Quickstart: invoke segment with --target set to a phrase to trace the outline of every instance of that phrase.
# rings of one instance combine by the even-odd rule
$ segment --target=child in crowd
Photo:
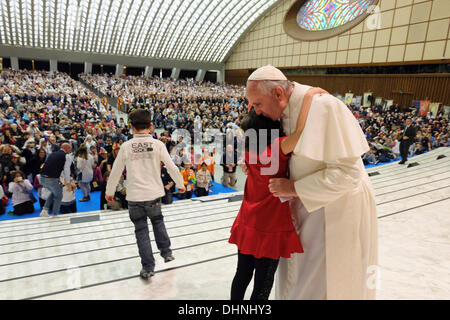
[[[60,179],[61,183],[63,186],[63,195],[60,209],[62,214],[71,213],[76,213],[77,211],[77,207],[76,200],[75,191],[77,188],[77,186],[74,179],[72,177],[71,180],[72,189],[69,191],[67,187],[64,183],[64,179],[63,174]]]
[[[196,176],[196,184],[195,195],[198,197],[207,196],[209,193],[209,184],[211,181],[211,175],[209,171],[207,169],[207,165],[204,161],[200,166],[200,169],[197,171]]]
[[[207,169],[210,173],[211,175],[212,181],[214,181],[215,167],[215,163],[214,159],[210,154],[209,150],[205,149],[203,151],[203,156],[201,157],[200,162],[198,166],[198,170],[199,170],[202,163],[206,163],[207,167]]]
[[[179,194],[176,196],[180,199],[190,199],[192,196],[192,194],[196,180],[194,170],[191,169],[191,163],[187,162],[182,164],[184,168],[181,172],[181,174],[183,178],[186,191],[185,193]]]
[[[98,167],[97,162],[94,162],[93,167],[93,179],[91,183],[91,190],[94,191],[100,191],[101,189],[101,185],[103,180],[102,173],[100,167]]]

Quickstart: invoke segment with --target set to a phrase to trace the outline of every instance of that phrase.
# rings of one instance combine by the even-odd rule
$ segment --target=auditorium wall
[[[381,12],[381,28],[377,30],[370,30],[364,21],[347,32],[331,38],[317,41],[303,41],[295,40],[287,35],[283,29],[283,20],[287,11],[295,1],[291,0],[285,0],[258,21],[251,31],[244,36],[229,58],[226,64],[226,70],[236,69],[255,68],[270,63],[278,67],[346,65],[377,63],[421,61],[431,60],[450,59],[450,42],[449,38],[450,0],[380,0],[379,5]]]
[[[399,87],[415,96],[422,95],[422,88],[427,88],[434,78],[441,80],[435,82],[439,87],[448,82],[444,74],[432,76],[408,75],[366,75],[362,76],[348,75],[320,75],[320,68],[384,65],[429,64],[450,63],[450,40],[449,36],[450,14],[450,0],[380,0],[378,4],[380,11],[380,29],[372,30],[366,20],[346,32],[324,40],[310,41],[295,40],[286,34],[283,28],[283,19],[295,0],[284,0],[259,20],[235,47],[226,62],[226,81],[232,83],[243,83],[248,76],[248,72],[261,66],[271,64],[281,69],[310,69],[314,68],[316,75],[289,75],[290,79],[302,79],[306,84],[321,83],[330,90],[342,90],[348,84],[354,84],[353,90],[358,91],[359,86],[375,90],[376,80],[384,87],[384,83],[391,83],[395,88]],[[447,91],[443,88],[438,90],[441,94],[433,98],[439,98],[444,103],[450,103]],[[392,98],[392,88],[380,89],[380,94],[386,94],[388,98]]]

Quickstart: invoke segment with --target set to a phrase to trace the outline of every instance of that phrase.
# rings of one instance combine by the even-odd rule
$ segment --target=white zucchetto
[[[284,74],[278,69],[271,65],[266,65],[268,66],[264,66],[257,69],[249,76],[248,80],[264,80],[279,81],[288,80]]]

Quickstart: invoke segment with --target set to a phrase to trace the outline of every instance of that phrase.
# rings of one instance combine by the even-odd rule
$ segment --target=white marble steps
[[[156,243],[152,242],[155,254],[157,274],[150,284],[139,281],[138,275],[140,263],[135,242],[133,226],[126,211],[106,211],[66,215],[55,218],[35,218],[0,222],[0,299],[52,299],[77,297],[85,298],[84,292],[92,299],[98,299],[100,292],[103,298],[121,299],[126,298],[121,292],[108,292],[107,287],[129,286],[136,288],[135,295],[151,299],[184,299],[188,297],[208,299],[208,294],[203,290],[206,285],[217,288],[213,295],[218,299],[228,299],[230,281],[235,268],[235,246],[227,243],[230,228],[242,202],[231,202],[220,200],[205,203],[189,200],[184,200],[162,208],[176,260],[166,265],[157,253]],[[449,148],[441,148],[414,158],[409,162],[420,162],[420,166],[408,168],[394,163],[372,169],[383,174],[371,177],[375,190],[379,222],[405,218],[410,213],[424,212],[431,207],[442,207],[450,197],[450,158],[435,160],[438,154],[448,154]],[[161,279],[178,278],[178,286],[164,293],[157,285]],[[100,214],[100,221],[70,224],[70,218]],[[220,285],[208,284],[208,280],[218,276],[219,269],[229,277],[217,280]],[[81,289],[77,290],[72,280],[74,272],[79,272]],[[204,275],[201,279],[193,280],[182,277],[189,272]],[[78,267],[75,271],[70,269],[73,265]],[[148,292],[150,288],[154,288],[153,293]],[[402,233],[401,227],[396,233]]]
[[[0,282],[0,299],[20,299],[31,298],[43,295],[74,289],[73,284],[70,280],[71,273],[68,269],[74,266],[80,266],[80,261],[75,254],[73,259],[65,259],[62,266],[59,270],[39,275],[16,279],[5,282]],[[212,232],[210,235],[192,236],[181,238],[174,238],[172,242],[173,251],[176,259],[169,264],[165,265],[159,255],[155,254],[156,264],[157,271],[161,271],[163,267],[171,268],[197,262],[203,259],[210,259],[226,255],[235,253],[235,248],[230,245],[226,245],[225,240],[229,234],[229,230],[223,229],[224,230]],[[80,284],[82,287],[129,277],[135,277],[139,270],[140,260],[135,249],[131,245],[126,252],[125,250],[111,252],[111,256],[102,255],[102,263],[98,263],[94,262],[79,268],[81,277]],[[34,270],[34,266],[27,266],[25,272],[32,273]],[[48,268],[49,262],[46,260],[43,267]]]
[[[438,299],[449,298],[448,289],[448,283],[440,281],[446,278],[449,265],[441,262],[450,261],[449,251],[442,257],[442,253],[448,248],[448,234],[449,220],[443,225],[438,214],[444,212],[443,208],[450,207],[450,199],[423,208],[408,210],[405,215],[397,215],[384,219],[379,219],[379,227],[380,249],[379,260],[381,278],[377,299],[417,299],[422,298]],[[173,270],[160,271],[150,282],[141,281],[136,277],[127,277],[97,286],[85,287],[81,290],[70,290],[53,295],[41,297],[41,299],[98,299],[99,294],[105,299],[193,299],[197,300],[220,299],[229,299],[230,286],[234,273],[237,258],[233,255],[225,254],[216,260],[210,261],[203,259],[194,264]],[[431,229],[425,230],[424,226],[430,219],[434,220]],[[247,290],[247,299],[252,290]],[[202,277],[193,277],[200,273]],[[273,291],[270,299],[274,298]],[[406,247],[405,240],[409,243]],[[428,272],[431,267],[433,272]],[[416,255],[420,250],[420,256]]]
[[[450,199],[449,199],[423,207],[407,211],[403,214],[395,215],[380,219],[378,224],[379,236],[379,250],[380,284],[377,294],[377,299],[421,299],[427,299],[446,300],[450,299],[450,280],[448,273],[450,266],[450,238],[449,234],[450,226]]]
[[[118,233],[113,230],[89,233],[87,237],[83,236],[83,240],[79,240],[77,232],[71,235],[65,234],[62,242],[58,240],[55,244],[55,239],[59,239],[57,233],[55,238],[50,237],[46,240],[27,242],[33,244],[32,248],[23,246],[23,234],[15,235],[10,233],[8,236],[13,238],[13,245],[2,244],[2,252],[0,255],[0,266],[16,263],[25,260],[41,259],[53,255],[73,253],[85,250],[89,251],[94,248],[98,249],[108,247],[106,244],[111,243],[113,247],[117,241],[121,246],[130,245],[134,245],[133,225],[126,216],[122,222],[128,228],[123,228],[122,232]],[[377,203],[381,214],[385,213],[383,205],[391,204],[396,206],[398,202],[404,199],[419,196],[418,200],[413,198],[408,203],[411,207],[421,203],[423,198],[426,197],[425,202],[440,200],[448,191],[449,182],[444,188],[440,182],[436,182],[435,184],[431,183],[423,187],[412,187],[405,191],[390,193],[382,197],[377,197]],[[185,224],[175,225],[176,220],[166,219],[167,227],[171,235],[175,235],[179,234],[181,229],[185,233],[191,229],[204,228],[211,225],[225,221],[232,222],[235,217],[241,203],[231,203],[228,205],[220,204],[221,208],[217,208],[205,217],[201,216],[195,218],[203,218],[200,220],[192,221],[188,219]],[[98,227],[99,222],[91,222],[82,227],[73,228],[77,231],[92,227]],[[180,218],[186,220],[186,215],[181,213]],[[14,242],[14,238],[18,238],[22,241]],[[61,226],[58,226],[57,232],[61,232]],[[437,189],[442,193],[433,193]],[[208,206],[208,210],[212,210],[211,206]],[[41,232],[34,229],[33,232]],[[101,243],[105,243],[104,247]]]
[[[73,244],[78,241],[86,242],[99,240],[103,238],[122,237],[129,234],[134,234],[134,227],[128,217],[128,220],[109,226],[104,226],[98,222],[92,222],[77,225],[74,229],[71,224],[67,226],[70,230],[59,229],[55,232],[40,234],[36,234],[28,236],[22,235],[5,239],[0,245],[0,264],[3,264],[3,254],[15,251],[24,251],[49,246]],[[229,205],[214,209],[209,212],[203,212],[187,213],[170,220],[170,216],[165,218],[166,226],[169,233],[173,230],[178,229],[182,229],[192,225],[198,225],[212,221],[221,221],[230,217],[235,217],[239,209],[240,203],[230,203]],[[151,226],[149,231],[152,232]]]
[[[370,172],[376,171],[381,172],[386,171],[390,171],[394,172],[398,170],[407,169],[407,165],[414,162],[423,163],[429,163],[435,161],[440,161],[435,159],[440,155],[446,155],[448,158],[450,155],[450,148],[446,147],[442,147],[418,156],[410,157],[405,165],[398,165],[398,161],[374,167],[368,168],[367,171]],[[445,159],[447,158],[442,158]]]
[[[34,217],[25,219],[0,221],[0,231],[4,228],[11,227],[16,225],[21,227],[26,226],[34,226],[44,224],[52,225],[55,221],[51,221],[51,219],[39,217]],[[70,224],[70,219],[74,217],[94,215],[98,215],[99,213],[103,216],[115,216],[123,214],[128,214],[128,210],[117,210],[119,211],[105,210],[100,211],[96,209],[95,211],[75,213],[60,215],[56,218],[58,222],[64,221]],[[171,212],[179,212],[180,207],[185,208],[187,206],[192,209],[198,207],[206,205],[201,202],[189,200],[180,200],[183,201],[183,205],[177,204],[179,200],[170,205],[162,205],[162,211],[164,215],[166,215]],[[228,199],[225,199],[207,203],[210,205],[214,204],[215,205],[223,203],[228,203]]]
[[[100,216],[101,221],[95,221],[83,223],[79,225],[77,224],[70,224],[70,219],[65,219],[63,220],[58,217],[54,219],[53,218],[49,218],[38,224],[33,224],[25,226],[17,225],[14,227],[9,227],[1,230],[0,239],[8,237],[17,234],[34,234],[42,232],[49,232],[54,230],[58,230],[58,228],[67,230],[70,229],[75,229],[83,227],[87,225],[111,225],[126,221],[130,221],[128,211],[122,211],[116,214],[105,214],[101,211],[97,212]],[[204,211],[222,208],[228,202],[214,203],[209,202],[199,206],[195,205],[187,206],[185,210],[161,210],[165,218],[171,220],[181,218],[189,213],[194,216],[199,214],[205,215]]]

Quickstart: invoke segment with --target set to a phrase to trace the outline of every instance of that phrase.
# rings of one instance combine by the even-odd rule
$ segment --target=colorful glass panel
[[[343,25],[355,19],[359,16],[367,12],[371,9],[371,6],[375,4],[376,0],[309,0],[301,7],[297,15],[297,23],[302,28],[309,31],[320,31],[332,29]]]

